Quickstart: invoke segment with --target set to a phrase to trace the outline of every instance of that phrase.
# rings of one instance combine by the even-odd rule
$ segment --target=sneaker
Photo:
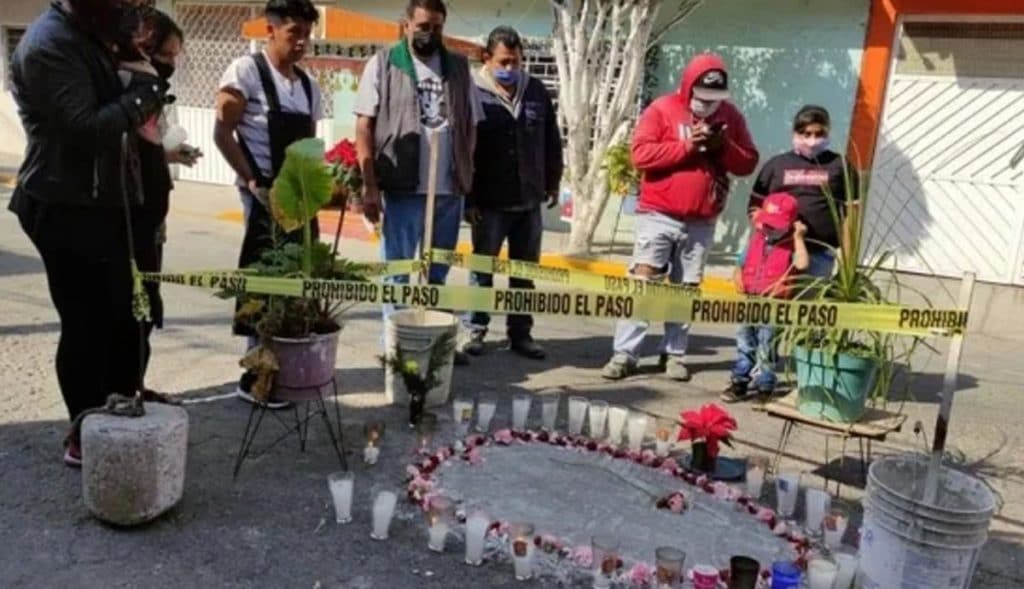
[[[469,337],[462,344],[459,350],[460,351],[465,354],[473,356],[480,356],[486,351],[484,341],[487,332],[484,330],[475,330],[470,332]]]
[[[266,409],[277,410],[286,409],[291,407],[291,403],[286,401],[278,401],[270,400],[262,402],[256,399],[251,393],[251,389],[257,378],[255,373],[248,371],[241,376],[236,391],[236,395],[241,399],[251,404],[265,406]]]
[[[74,468],[80,468],[82,465],[82,458],[81,449],[78,443],[74,442],[69,442],[65,450],[63,457],[63,461],[66,466]]]
[[[527,334],[510,339],[510,349],[516,353],[527,358],[537,360],[542,360],[546,358],[546,353],[542,346],[535,342],[531,335]]]
[[[740,402],[748,398],[748,387],[749,383],[744,381],[732,381],[723,392],[720,396],[721,400],[726,403],[735,403]]]
[[[776,386],[773,384],[770,385],[761,383],[757,387],[757,394],[761,397],[768,399],[774,396]]]
[[[691,376],[689,371],[682,359],[671,358],[666,360],[665,370],[665,374],[672,380],[685,382],[690,380]]]
[[[636,363],[627,356],[620,354],[616,354],[611,359],[603,368],[601,376],[608,380],[620,380],[637,373],[637,368]]]

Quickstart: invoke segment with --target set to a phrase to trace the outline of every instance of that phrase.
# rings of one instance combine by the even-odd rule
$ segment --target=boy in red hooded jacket
[[[642,175],[635,230],[635,244],[630,270],[632,277],[661,281],[666,275],[671,283],[698,286],[701,282],[707,251],[713,239],[717,217],[724,208],[729,189],[729,175],[746,176],[755,170],[759,157],[742,114],[729,100],[728,77],[724,61],[717,55],[707,53],[696,56],[684,70],[679,91],[656,100],[643,112],[635,131],[632,146],[633,163]],[[636,372],[638,352],[646,334],[648,322],[623,320],[617,324],[613,356],[601,373],[604,378],[618,380]],[[661,355],[668,376],[676,380],[689,380],[689,371],[684,363],[689,325],[666,323]]]

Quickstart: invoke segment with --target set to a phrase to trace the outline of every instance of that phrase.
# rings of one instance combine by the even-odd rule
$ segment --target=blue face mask
[[[518,84],[520,77],[520,71],[515,69],[509,69],[501,68],[493,71],[493,75],[496,82],[503,86],[514,86]]]

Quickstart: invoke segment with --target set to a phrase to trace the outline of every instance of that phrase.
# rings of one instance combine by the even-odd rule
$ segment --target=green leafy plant
[[[441,372],[446,366],[456,345],[455,333],[447,332],[432,343],[427,367],[424,371],[418,362],[406,357],[400,346],[397,346],[395,352],[381,358],[381,362],[401,377],[410,398],[410,424],[417,425],[422,417],[427,394],[441,383]]]
[[[865,235],[865,215],[869,194],[869,178],[868,173],[847,169],[844,180],[848,202],[838,203],[826,185],[825,192],[833,222],[840,230],[842,246],[838,249],[819,242],[818,246],[830,248],[836,260],[836,269],[832,276],[824,278],[800,276],[795,279],[793,291],[796,299],[811,303],[849,303],[871,305],[900,305],[903,293],[913,291],[925,301],[925,306],[933,306],[924,294],[904,284],[892,262],[892,251],[879,252],[870,264],[861,265],[860,258]],[[868,329],[825,329],[809,327],[785,329],[780,336],[784,351],[791,353],[795,347],[820,351],[833,368],[838,368],[838,355],[843,354],[869,360],[877,366],[877,377],[867,399],[871,406],[884,406],[891,398],[904,395],[894,395],[892,389],[897,371],[903,364],[909,368],[915,350],[926,341],[920,337],[878,332]],[[909,378],[904,385],[906,394],[910,385]]]
[[[606,174],[608,189],[611,194],[621,197],[613,228],[612,237],[612,243],[615,240],[625,205],[625,200],[629,195],[637,193],[640,181],[640,172],[633,166],[631,151],[631,145],[627,142],[621,142],[609,148],[605,153],[603,168]],[[609,250],[615,244],[611,243]]]
[[[303,228],[302,243],[275,238],[275,245],[264,253],[256,263],[249,266],[245,271],[268,277],[330,279],[357,281],[365,280],[365,270],[362,266],[334,256],[330,247],[313,234],[310,223],[330,200],[333,179],[324,159],[324,143],[318,139],[303,139],[288,147],[284,164],[271,190],[270,201],[272,214],[279,228],[288,233]],[[257,295],[243,295],[243,302],[235,316],[241,323],[251,326],[265,340],[273,337],[303,338],[313,334],[332,333],[340,328],[339,317],[353,305],[319,299]]]

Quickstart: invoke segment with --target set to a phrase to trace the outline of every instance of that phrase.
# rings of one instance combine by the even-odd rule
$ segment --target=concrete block
[[[82,471],[83,497],[87,507],[98,519],[115,525],[130,526],[151,521],[175,505],[183,495],[188,435],[188,414],[183,408],[161,404],[145,403],[145,416],[134,418],[99,414],[87,416],[83,423],[81,436],[83,460]]]

